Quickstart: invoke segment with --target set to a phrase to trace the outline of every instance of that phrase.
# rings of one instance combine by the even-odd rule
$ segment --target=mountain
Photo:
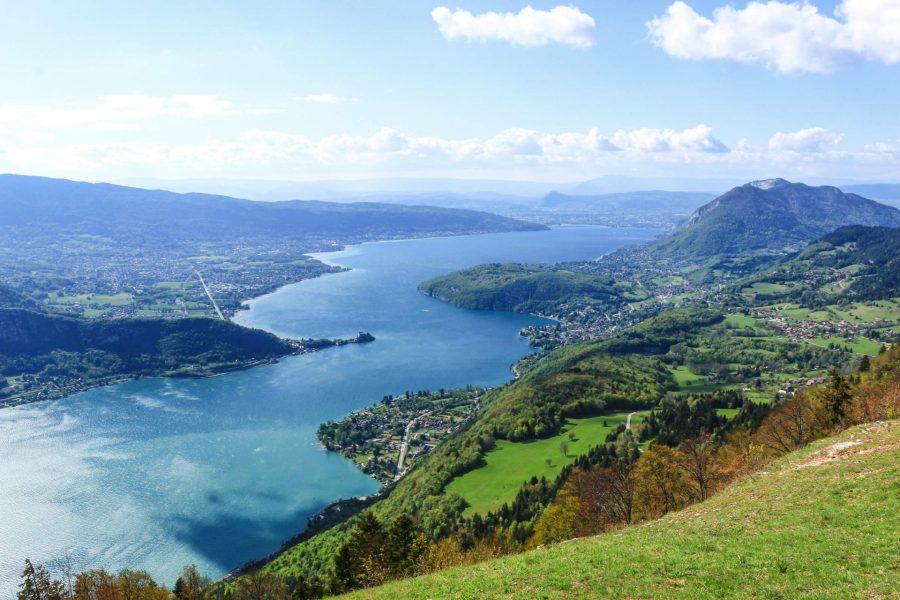
[[[552,192],[542,199],[540,207],[550,210],[567,210],[578,209],[610,214],[624,214],[661,213],[679,215],[688,215],[714,198],[714,194],[699,192],[676,192],[655,190],[589,195],[566,194],[556,191]]]
[[[140,189],[101,183],[97,184],[15,175],[0,175],[0,231],[26,236],[30,232],[99,235],[126,240],[151,237],[156,241],[221,239],[258,236],[279,237],[404,236],[527,230],[543,229],[544,227],[484,212],[422,206],[405,206],[374,203],[333,203],[313,201],[296,201],[265,203],[205,194],[179,194],[165,191]]]
[[[719,255],[737,255],[742,253],[765,250],[782,250],[814,240],[844,225],[856,225],[900,227],[900,211],[854,194],[847,194],[834,187],[812,187],[779,179],[771,179],[749,183],[735,188],[695,211],[681,229],[656,243],[652,250],[677,257],[702,260]]]
[[[895,183],[891,184],[859,184],[841,185],[840,188],[847,193],[854,193],[865,197],[895,205],[900,204],[900,184]]]
[[[897,420],[857,427],[787,455],[766,470],[738,482],[709,500],[652,522],[473,565],[453,568],[422,577],[399,581],[355,592],[354,598],[655,598],[884,598],[896,596],[896,577],[889,576],[896,558],[897,501],[897,466],[900,461],[900,424]]]
[[[621,175],[605,175],[563,189],[568,193],[575,195],[591,195],[630,192],[645,190],[662,190],[682,192],[699,192],[719,194],[739,183],[732,178],[709,179],[705,178],[680,178],[676,177],[662,178],[643,178]]]

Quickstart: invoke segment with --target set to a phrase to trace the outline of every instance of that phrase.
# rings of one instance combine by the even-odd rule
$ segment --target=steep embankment
[[[710,500],[658,520],[612,533],[565,543],[469,567],[451,569],[427,576],[363,590],[352,597],[364,598],[509,598],[513,597],[706,598],[893,598],[900,580],[897,573],[900,491],[900,420],[857,426],[834,438],[822,439],[803,450],[787,455],[768,469],[742,480]]]

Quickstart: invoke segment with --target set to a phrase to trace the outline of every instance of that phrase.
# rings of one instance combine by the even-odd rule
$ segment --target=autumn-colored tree
[[[808,393],[803,393],[785,401],[774,409],[761,425],[756,436],[759,441],[777,455],[781,455],[795,450],[807,444],[818,437],[821,431],[822,421]]]
[[[679,465],[686,475],[692,491],[692,500],[700,502],[706,500],[710,494],[716,491],[721,481],[715,459],[719,445],[712,441],[709,434],[703,434],[699,436],[686,439],[679,445],[680,455]]]
[[[115,578],[109,573],[104,570],[92,570],[83,572],[77,575],[75,582],[75,598],[78,600],[120,600],[122,596],[116,585]]]
[[[682,457],[680,451],[661,444],[656,444],[639,459],[634,470],[634,490],[635,500],[634,513],[637,520],[658,518],[670,511],[680,508],[688,503],[690,496],[690,487],[684,472],[681,467]]]
[[[580,505],[572,487],[568,483],[557,495],[556,499],[543,511],[535,524],[531,545],[535,546],[562,541],[575,537]]]

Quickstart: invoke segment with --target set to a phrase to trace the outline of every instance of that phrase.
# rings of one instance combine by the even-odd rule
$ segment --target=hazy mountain
[[[53,231],[131,239],[134,234],[144,237],[149,233],[161,239],[217,239],[252,236],[355,236],[445,234],[541,229],[540,226],[484,212],[422,206],[404,206],[379,203],[333,203],[313,201],[297,201],[265,203],[207,194],[181,194],[165,191],[14,175],[0,175],[0,227],[20,233],[30,228],[39,228],[43,234]]]
[[[873,183],[871,184],[859,184],[841,185],[840,187],[844,192],[857,194],[869,198],[891,204],[895,206],[900,205],[900,184]]]
[[[720,194],[741,182],[734,178],[713,179],[703,178],[642,178],[620,175],[607,175],[580,183],[569,188],[557,188],[574,195],[591,195],[630,192],[645,190],[662,190],[680,192],[700,192]]]
[[[655,250],[683,257],[704,258],[717,255],[733,255],[748,251],[780,249],[811,241],[845,225],[858,225],[900,227],[900,211],[854,194],[847,194],[834,187],[812,187],[779,179],[773,179],[749,183],[735,188],[694,212],[681,229],[655,244]]]
[[[130,179],[121,182],[126,185],[157,188],[184,193],[201,191],[262,201],[280,201],[300,199],[313,199],[337,201],[356,200],[373,200],[392,202],[394,198],[407,198],[419,195],[471,195],[492,194],[538,198],[555,189],[570,187],[575,183],[469,179],[433,178],[382,178],[376,179],[306,181],[199,179],[171,180],[151,179]]]
[[[545,196],[541,202],[543,208],[551,210],[568,210],[577,209],[614,214],[629,213],[654,213],[681,214],[688,215],[701,206],[714,198],[714,194],[699,192],[676,192],[656,190],[652,191],[641,191],[594,195],[576,195],[566,194],[555,191]]]

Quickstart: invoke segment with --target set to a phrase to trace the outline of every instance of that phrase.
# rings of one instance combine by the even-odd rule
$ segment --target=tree
[[[634,473],[635,512],[638,517],[645,519],[658,518],[670,511],[683,507],[688,501],[690,494],[690,488],[684,473],[680,466],[682,459],[680,451],[661,444],[656,444],[638,460]]]
[[[818,396],[822,403],[825,413],[826,424],[832,427],[842,424],[846,417],[846,409],[852,398],[852,393],[849,385],[845,379],[834,371],[832,371],[828,384],[824,389],[819,392]]]
[[[709,434],[703,435],[686,439],[679,447],[680,451],[680,465],[686,474],[689,481],[694,490],[694,499],[699,502],[706,500],[718,483],[717,473],[714,462],[718,445],[711,441]]]
[[[275,575],[265,574],[259,571],[255,571],[238,579],[234,592],[231,597],[232,600],[290,600],[290,595],[287,586],[283,580]]]
[[[818,436],[819,420],[809,398],[809,394],[804,393],[786,401],[775,408],[763,422],[757,433],[757,437],[762,444],[779,455],[793,451],[807,444]]]
[[[562,456],[568,457],[568,453],[569,449],[568,442],[564,441],[560,443],[560,452],[564,455]]]
[[[192,564],[184,567],[182,573],[176,581],[173,591],[177,600],[201,600],[205,591],[210,585],[210,580],[200,575],[195,565]]]
[[[52,579],[42,565],[34,566],[29,559],[25,559],[25,567],[21,575],[22,581],[19,586],[20,590],[17,595],[17,600],[65,600],[66,596],[62,583]]]
[[[863,355],[858,367],[858,372],[865,372],[869,371],[871,363],[870,359],[868,355]]]

